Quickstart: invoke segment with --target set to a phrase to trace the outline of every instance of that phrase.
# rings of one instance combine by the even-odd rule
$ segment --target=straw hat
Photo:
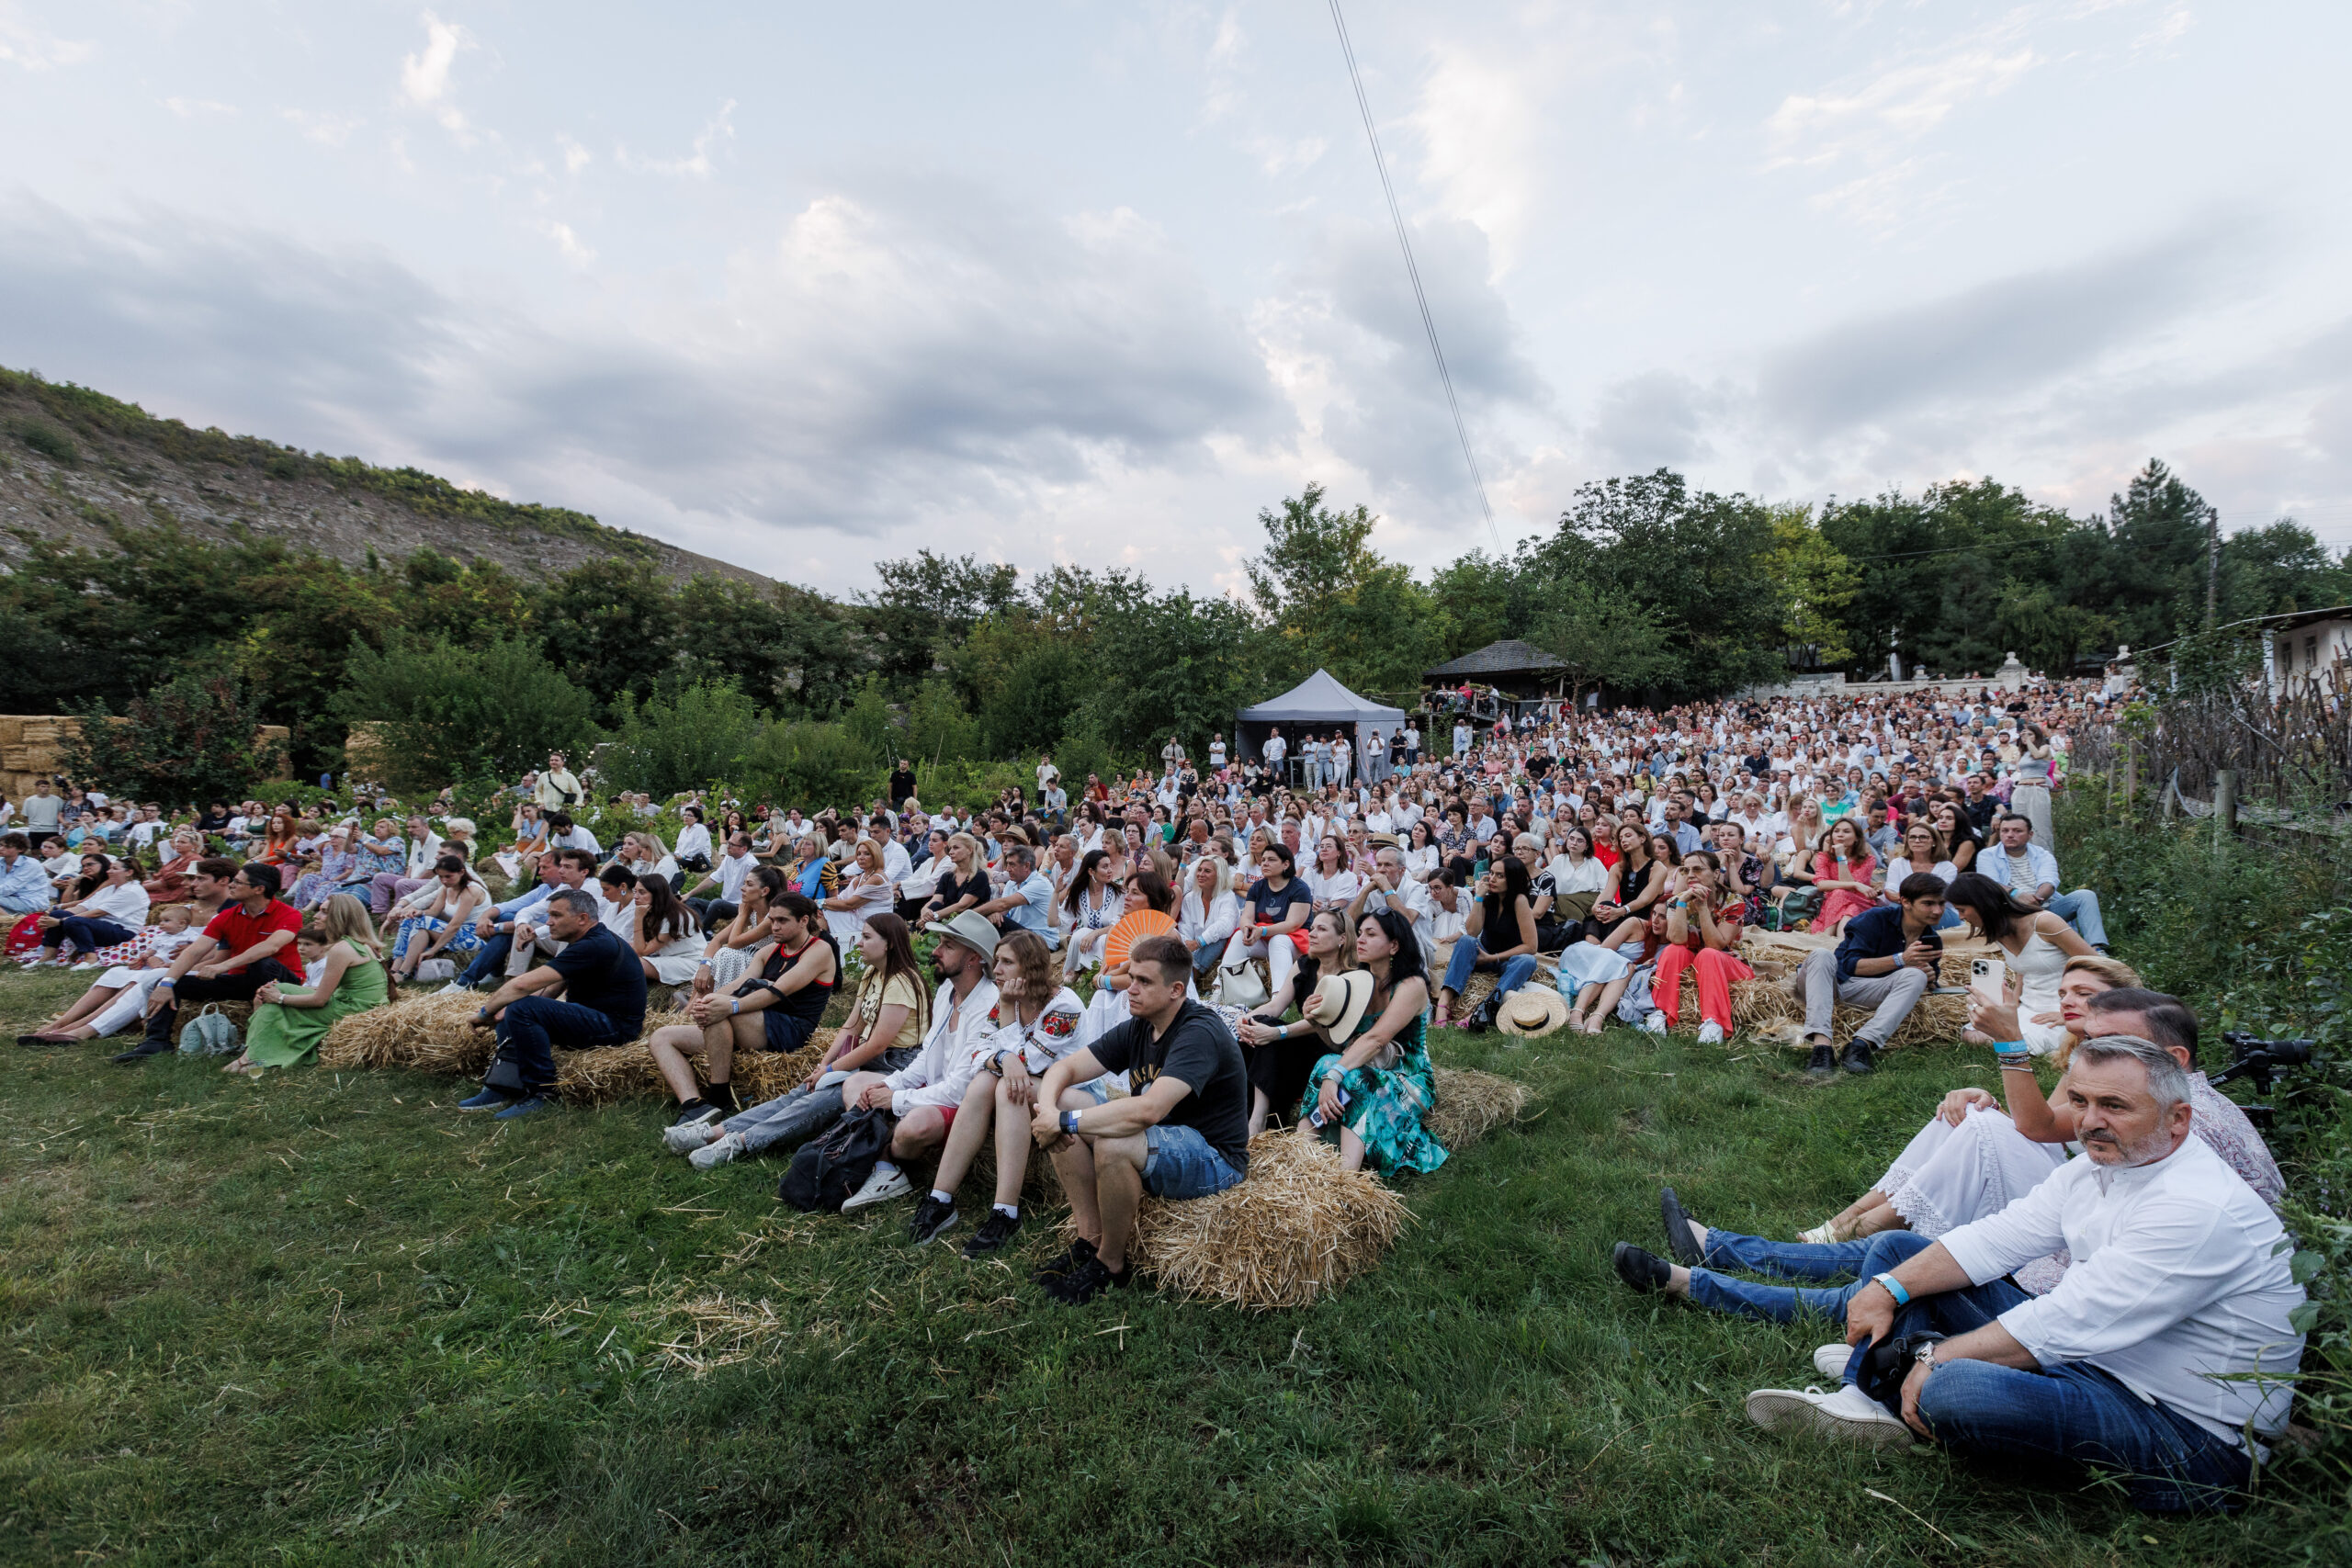
[[[971,910],[964,910],[944,922],[933,922],[923,929],[930,933],[962,943],[976,952],[985,960],[993,960],[1000,933],[986,917]]]
[[[1324,1029],[1336,1041],[1351,1037],[1363,1019],[1374,991],[1374,979],[1367,971],[1354,970],[1321,978],[1301,1012],[1305,1020]]]
[[[1563,1027],[1568,1019],[1568,1005],[1556,990],[1550,987],[1530,985],[1513,991],[1502,1003],[1497,1014],[1498,1027],[1506,1033],[1530,1038],[1544,1036]]]

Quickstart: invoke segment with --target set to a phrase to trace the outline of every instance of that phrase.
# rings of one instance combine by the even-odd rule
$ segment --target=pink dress
[[[1815,934],[1833,931],[1841,920],[1873,908],[1879,900],[1873,893],[1848,888],[1831,888],[1826,893],[1822,908],[1809,927]],[[1816,881],[1849,880],[1868,884],[1876,867],[1874,857],[1868,856],[1849,865],[1845,875],[1840,875],[1835,857],[1826,852],[1815,855],[1814,872]]]

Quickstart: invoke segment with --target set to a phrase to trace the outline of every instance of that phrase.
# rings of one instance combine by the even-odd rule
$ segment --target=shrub
[[[64,769],[72,775],[99,784],[118,794],[159,800],[209,799],[214,796],[241,797],[283,765],[283,747],[259,737],[260,708],[232,676],[189,671],[131,701],[119,719],[97,703],[80,711],[80,733],[61,747]]]
[[[409,793],[484,774],[511,780],[557,749],[584,753],[583,742],[595,735],[594,699],[548,662],[535,642],[500,637],[481,647],[456,647],[444,637],[423,639],[395,632],[380,652],[356,641],[346,669],[346,683],[331,706],[343,721],[376,725],[389,785]]]
[[[70,435],[61,428],[40,420],[25,420],[13,426],[13,432],[30,449],[62,465],[74,466],[78,463],[78,449]]]
[[[616,738],[599,759],[600,782],[606,790],[644,791],[662,800],[679,792],[744,776],[747,759],[761,737],[761,717],[752,702],[729,681],[694,682],[668,697],[656,697],[638,705],[624,693],[620,698]]]
[[[746,766],[752,798],[765,797],[783,807],[798,806],[807,814],[829,806],[841,807],[870,799],[883,790],[887,777],[886,763],[842,724],[831,722],[780,722],[770,725],[753,744]]]

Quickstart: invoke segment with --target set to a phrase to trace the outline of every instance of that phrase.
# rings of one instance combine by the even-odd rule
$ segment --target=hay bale
[[[1733,984],[1734,1019],[1738,1032],[1767,1043],[1796,1047],[1804,1045],[1802,1000],[1782,982],[1758,980]],[[1956,1041],[1966,1023],[1965,998],[1930,995],[1924,997],[1883,1047],[1896,1050]],[[1833,1011],[1832,1044],[1842,1048],[1871,1016],[1873,1010],[1841,1005]]]
[[[670,1090],[651,1058],[648,1040],[657,1029],[688,1021],[683,1012],[648,1013],[640,1036],[628,1043],[578,1051],[558,1051],[556,1094],[570,1104],[608,1104],[632,1099],[668,1097]],[[818,1064],[835,1032],[820,1031],[809,1044],[793,1053],[737,1052],[731,1076],[739,1103],[749,1105],[771,1099],[795,1086]],[[696,1053],[687,1056],[701,1084],[708,1082],[708,1064]]]
[[[1515,1119],[1525,1107],[1530,1092],[1524,1084],[1484,1072],[1439,1066],[1433,1069],[1436,1101],[1423,1120],[1424,1128],[1450,1152],[1456,1152],[1482,1137],[1494,1127]]]
[[[1379,1261],[1411,1216],[1401,1198],[1367,1171],[1345,1171],[1335,1148],[1293,1133],[1269,1131],[1250,1144],[1249,1174],[1238,1185],[1208,1198],[1175,1202],[1147,1197],[1137,1213],[1130,1263],[1183,1299],[1227,1303],[1251,1311],[1310,1305]],[[1074,1235],[1071,1221],[1064,1220],[1063,1231]]]
[[[322,1043],[320,1064],[335,1068],[401,1068],[451,1075],[478,1074],[486,1067],[495,1045],[492,1032],[476,1027],[472,1021],[481,998],[466,995],[429,993],[407,995],[385,1007],[339,1019]]]

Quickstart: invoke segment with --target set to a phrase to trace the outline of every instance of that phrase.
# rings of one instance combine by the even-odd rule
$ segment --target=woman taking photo
[[[1252,1138],[1264,1128],[1271,1115],[1291,1113],[1309,1084],[1309,1070],[1332,1042],[1309,1021],[1283,1021],[1294,1007],[1304,1009],[1325,976],[1341,974],[1356,965],[1354,933],[1348,929],[1343,912],[1318,910],[1309,919],[1306,952],[1285,983],[1272,990],[1267,1000],[1243,1016],[1235,1026],[1251,1088],[1249,1130]]]
[[[314,983],[292,988],[273,980],[256,990],[243,1053],[222,1071],[257,1077],[269,1067],[286,1067],[313,1060],[319,1045],[339,1019],[386,1005],[390,989],[369,910],[356,896],[339,893],[329,897],[319,918],[300,931],[298,942],[306,972],[318,975]]]
[[[1366,911],[1354,932],[1360,975],[1370,978],[1370,996],[1358,1016],[1366,1021],[1331,1043],[1340,1048],[1317,1059],[1310,1067],[1311,1089],[1298,1104],[1299,1135],[1337,1141],[1345,1169],[1361,1169],[1368,1160],[1378,1174],[1389,1179],[1403,1171],[1434,1171],[1449,1154],[1423,1124],[1436,1102],[1433,1072],[1426,1049],[1427,974],[1411,924],[1398,910]],[[1328,1019],[1335,1003],[1341,1012],[1317,1029],[1345,1027],[1355,998],[1326,987],[1309,1004]]]
[[[1813,884],[1823,895],[1823,904],[1809,926],[1813,933],[1842,932],[1847,919],[1873,907],[1878,900],[1877,865],[1858,822],[1851,816],[1839,818],[1824,834],[1812,859]]]
[[[1459,1026],[1481,1027],[1490,1020],[1500,999],[1527,981],[1538,967],[1538,938],[1529,874],[1523,863],[1514,854],[1500,854],[1482,879],[1478,899],[1465,910],[1464,935],[1454,945],[1437,999],[1432,1027],[1448,1027],[1451,1010],[1476,970],[1498,973],[1497,987],[1475,1016],[1459,1021]]]
[[[2093,950],[2055,913],[2028,908],[1992,878],[1973,873],[1957,875],[1947,889],[1948,905],[1978,935],[2000,946],[2018,993],[2020,1035],[2030,1054],[2041,1056],[2056,1052],[2066,1038],[2065,1030],[2038,1021],[2041,1015],[2059,1011],[2059,983],[2070,958],[2093,956]]]

